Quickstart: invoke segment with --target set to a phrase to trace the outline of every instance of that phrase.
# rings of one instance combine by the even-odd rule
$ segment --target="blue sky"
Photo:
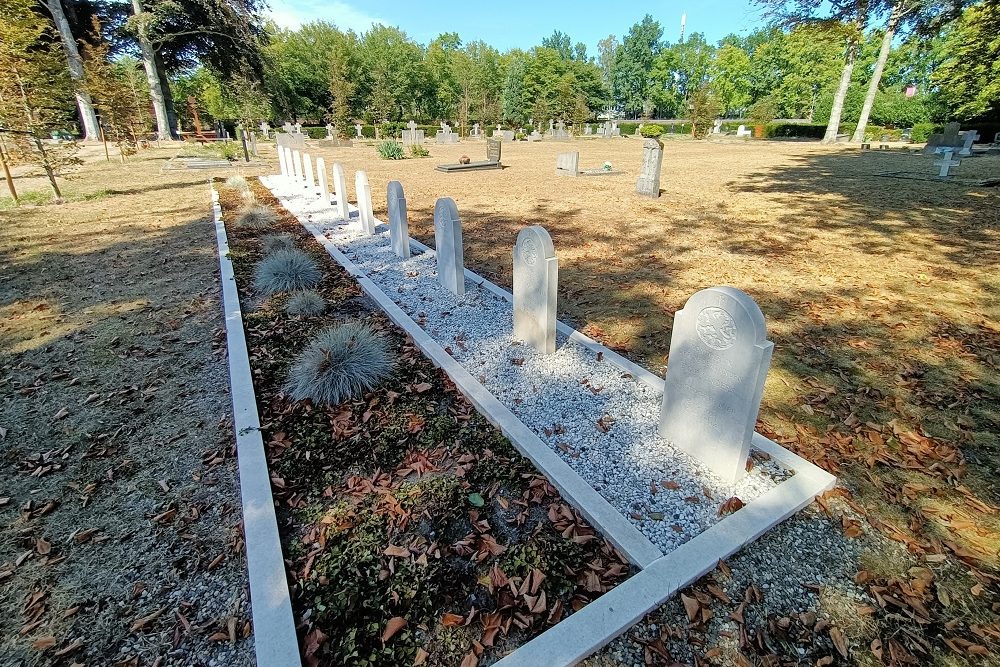
[[[557,29],[569,34],[574,43],[584,41],[590,55],[596,55],[597,41],[612,33],[620,37],[647,12],[664,26],[664,36],[671,41],[678,40],[682,13],[687,15],[686,33],[703,32],[710,41],[715,42],[730,33],[744,34],[763,23],[759,9],[746,0],[668,0],[656,3],[629,3],[622,5],[608,1],[548,2],[510,0],[500,3],[434,2],[416,3],[411,0],[382,0],[375,2],[360,0],[271,0],[271,17],[281,26],[291,28],[312,20],[327,20],[341,27],[361,32],[375,22],[398,26],[419,42],[426,43],[442,32],[456,31],[464,41],[483,40],[502,50],[515,47],[526,48],[539,44],[541,39]]]

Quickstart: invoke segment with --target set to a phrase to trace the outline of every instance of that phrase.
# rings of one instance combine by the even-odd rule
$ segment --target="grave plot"
[[[231,187],[220,190],[222,229],[220,251],[231,260],[234,281],[223,278],[238,293],[246,346],[289,582],[304,664],[452,665],[494,661],[587,605],[634,572],[626,561],[455,387],[386,316],[363,299],[360,285],[283,209],[239,220],[246,195]],[[330,408],[320,402],[288,400],[309,391],[309,358],[323,369],[332,357],[303,353],[345,323],[371,330],[351,339],[368,350],[373,339],[386,350],[393,369],[372,389]],[[261,619],[272,618],[284,574],[277,548],[278,574],[262,572],[256,564],[259,510],[245,512],[257,643],[280,641]],[[295,253],[299,270],[268,272],[261,266]],[[251,180],[255,200],[269,208],[277,203],[265,189]],[[306,279],[308,290],[289,291],[292,274]],[[270,575],[271,587],[261,596],[253,581]],[[288,655],[266,664],[294,664]],[[236,424],[242,437],[257,432]]]
[[[737,312],[740,302],[719,307],[728,294],[695,297],[694,331],[718,330],[715,350],[726,350],[736,339],[751,358],[756,348],[767,348],[766,358],[744,368],[751,397],[726,405],[726,419],[709,412],[712,399],[661,406],[707,422],[704,428],[687,429],[693,438],[727,430],[729,417],[749,424],[744,441],[755,449],[749,474],[739,475],[733,463],[741,453],[733,454],[722,478],[719,467],[686,455],[657,436],[664,381],[554,319],[554,302],[547,305],[546,337],[526,332],[516,313],[524,302],[469,271],[461,265],[460,213],[449,199],[438,200],[434,226],[443,257],[413,240],[409,244],[419,252],[406,259],[394,252],[382,225],[371,235],[339,219],[326,204],[283,177],[268,177],[264,182],[348,270],[358,276],[363,287],[455,382],[491,420],[499,423],[519,449],[537,463],[554,453],[560,461],[547,469],[554,484],[643,571],[585,613],[576,614],[503,660],[502,664],[572,664],[603,645],[682,586],[713,568],[717,562],[806,504],[834,483],[831,476],[759,435],[751,433],[757,405],[770,345],[762,337],[762,320],[737,315],[738,322],[702,321],[698,310]],[[528,238],[515,255],[515,296],[518,292],[518,255],[548,264],[557,260],[543,236]],[[733,390],[733,377],[719,376],[718,392]],[[556,288],[552,285],[538,289],[554,298]],[[757,337],[730,333],[756,329]]]

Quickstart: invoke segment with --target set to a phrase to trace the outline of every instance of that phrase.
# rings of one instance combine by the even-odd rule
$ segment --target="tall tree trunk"
[[[880,51],[873,71],[872,76],[860,115],[857,127],[852,138],[852,142],[863,142],[868,121],[878,90],[883,72],[891,49],[891,45],[901,17],[900,7],[896,4],[889,19],[881,45]]]
[[[171,90],[166,73],[166,70],[159,52],[155,55],[158,73],[164,98],[164,102],[168,119],[168,124],[170,128],[171,136],[176,139],[180,137],[177,117]]]
[[[859,44],[856,38],[852,37],[848,45],[842,75],[834,97],[830,117],[822,143],[828,144],[836,142],[845,100],[847,95],[856,61]]]
[[[162,86],[157,65],[156,53],[153,46],[146,33],[145,27],[140,24],[137,35],[147,80],[150,90],[150,95],[156,121],[158,138],[163,141],[171,139],[170,125]],[[132,0],[133,9],[136,17],[141,17],[143,12],[140,0]]]
[[[60,35],[62,46],[67,58],[69,71],[74,84],[75,94],[85,140],[99,140],[99,135],[96,116],[91,97],[87,89],[82,59],[70,26],[60,0],[44,0],[44,4],[52,16],[56,27]]]

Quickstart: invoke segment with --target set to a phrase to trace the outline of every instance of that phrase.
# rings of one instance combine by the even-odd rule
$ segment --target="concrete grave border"
[[[753,433],[751,446],[794,471],[794,475],[669,553],[665,555],[588,484],[578,474],[439,345],[327,237],[322,224],[296,218],[359,283],[363,289],[436,365],[443,369],[474,406],[509,439],[598,530],[640,568],[640,572],[498,661],[497,667],[571,666],[595,653],[681,589],[711,571],[722,561],[813,501],[816,496],[833,487],[837,478],[758,433]],[[557,331],[603,358],[662,394],[663,379],[558,320]],[[469,281],[513,303],[512,294],[467,268],[464,273]],[[433,257],[434,250],[411,237],[411,246]],[[275,177],[260,177],[267,188],[281,183]],[[284,196],[271,191],[288,209]]]
[[[300,653],[275,514],[270,479],[260,426],[238,293],[218,192],[213,188],[211,193],[218,252],[233,411],[233,428],[236,440],[244,532],[256,661],[259,667],[300,667]]]

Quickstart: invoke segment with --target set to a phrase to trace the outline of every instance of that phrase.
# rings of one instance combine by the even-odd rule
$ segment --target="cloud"
[[[323,20],[331,22],[341,29],[362,32],[367,31],[374,23],[386,23],[382,19],[368,14],[343,1],[324,2],[320,0],[275,0],[270,11],[271,19],[282,28],[297,29],[304,23],[312,21]]]

